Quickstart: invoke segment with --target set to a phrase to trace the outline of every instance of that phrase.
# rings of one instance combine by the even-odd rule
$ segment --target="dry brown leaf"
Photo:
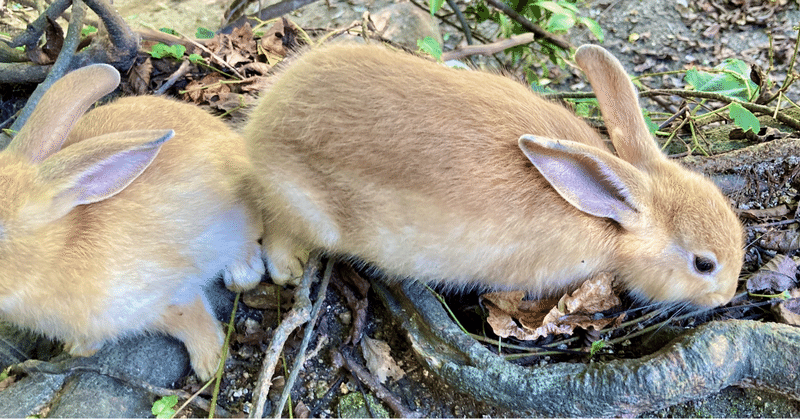
[[[64,32],[60,25],[48,16],[47,18],[47,24],[45,32],[45,36],[46,40],[45,45],[42,46],[42,52],[49,58],[51,63],[55,61],[59,55],[62,49],[64,41]]]
[[[784,204],[778,206],[764,209],[753,209],[745,210],[741,211],[741,214],[750,218],[758,220],[767,219],[779,219],[786,216],[790,214],[789,208]]]
[[[259,45],[266,56],[274,56],[285,57],[287,54],[287,45],[291,47],[296,45],[296,30],[294,24],[289,20],[282,18],[275,23],[262,37]]]
[[[607,310],[619,305],[621,303],[619,297],[614,293],[613,286],[613,276],[609,273],[601,273],[583,283],[580,288],[573,293],[572,296],[564,296],[562,299],[566,308],[566,313],[593,313]]]
[[[294,417],[300,419],[304,419],[309,418],[311,414],[310,409],[302,402],[304,401],[299,401],[295,404],[294,411]]]
[[[257,49],[256,43],[253,37],[253,33],[251,25],[249,23],[245,23],[244,25],[234,28],[230,36],[231,42],[234,50],[239,51],[244,55],[249,55],[251,60],[256,55]]]
[[[228,100],[231,92],[230,86],[220,82],[223,80],[223,76],[215,72],[208,74],[200,80],[195,80],[189,83],[186,88],[185,98],[199,104],[210,103],[208,104],[224,103]]]
[[[148,94],[153,65],[150,56],[145,61],[138,65],[135,65],[130,73],[128,80],[130,87],[134,94],[139,95],[143,95]]]
[[[516,301],[517,306],[513,307],[508,311],[502,309],[496,306],[490,301],[484,301],[484,305],[489,312],[487,322],[490,326],[496,335],[502,338],[507,338],[511,336],[521,340],[534,340],[552,333],[565,333],[556,329],[550,328],[544,329],[535,327],[530,327],[530,323],[521,327],[517,323],[514,319],[521,315],[518,305],[523,302],[520,300],[526,295],[522,292],[510,292],[508,293],[492,293],[492,298],[507,307],[517,296],[521,295]],[[537,324],[541,326],[541,319]]]
[[[26,54],[29,60],[35,64],[40,65],[48,65],[54,63],[60,53],[63,46],[64,38],[64,33],[62,28],[58,25],[56,21],[47,16],[46,18],[45,37],[45,44],[40,47],[37,44],[34,48],[26,50]]]
[[[272,66],[266,63],[258,62],[252,62],[243,66],[243,70],[248,71],[252,71],[258,73],[262,75],[267,75],[272,68]]]
[[[609,273],[602,273],[588,280],[576,292],[562,296],[560,300],[551,299],[527,301],[523,300],[525,293],[521,291],[491,293],[481,296],[481,301],[489,312],[487,321],[496,335],[505,338],[511,336],[521,340],[534,340],[552,334],[572,334],[576,328],[600,330],[612,323],[620,323],[623,317],[595,319],[591,314],[611,309],[621,303],[613,288],[613,276]]]
[[[793,289],[790,293],[792,298],[788,300],[785,300],[775,305],[772,309],[779,320],[783,323],[795,326],[800,326],[800,289]]]
[[[271,283],[261,282],[254,289],[246,291],[242,295],[242,299],[243,303],[252,308],[263,310],[273,310],[277,308],[279,303],[281,308],[285,310],[291,308],[293,301],[293,291]]]
[[[361,342],[362,353],[366,361],[367,367],[380,383],[385,383],[387,378],[391,378],[396,381],[403,377],[405,373],[397,364],[390,354],[390,347],[386,342],[379,340],[364,336]]]
[[[783,230],[769,231],[761,237],[758,244],[764,248],[770,250],[774,250],[783,253],[787,253],[795,250],[800,249],[800,233],[795,228],[790,230]]]
[[[797,264],[792,258],[785,255],[779,254],[763,266],[747,280],[746,285],[748,291],[751,292],[769,290],[776,292],[781,292],[792,288],[796,283]]]

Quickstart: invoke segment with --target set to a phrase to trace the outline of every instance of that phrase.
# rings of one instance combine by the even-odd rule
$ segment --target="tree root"
[[[795,399],[800,399],[800,329],[780,324],[738,320],[708,323],[682,336],[654,354],[637,359],[624,359],[607,362],[579,363],[555,363],[538,367],[524,367],[509,363],[463,333],[450,319],[438,301],[422,285],[406,282],[391,287],[378,283],[372,284],[397,321],[407,332],[415,352],[424,363],[452,386],[479,399],[507,408],[540,416],[629,416],[712,395],[729,386],[751,387],[771,390]]]

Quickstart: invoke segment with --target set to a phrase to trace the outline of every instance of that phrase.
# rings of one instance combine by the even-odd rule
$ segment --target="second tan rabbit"
[[[244,132],[261,190],[255,192],[265,215],[264,249],[271,278],[281,284],[298,278],[310,250],[318,248],[376,266],[390,276],[440,282],[457,287],[476,284],[500,289],[519,288],[541,295],[572,288],[588,277],[603,271],[613,271],[635,295],[647,300],[714,306],[728,302],[735,292],[743,255],[743,231],[727,200],[709,180],[667,159],[647,131],[633,86],[618,61],[601,47],[585,46],[576,51],[576,61],[586,73],[596,93],[618,157],[610,153],[595,130],[561,106],[536,97],[526,86],[499,75],[453,69],[379,46],[335,45],[311,50],[289,65],[269,90],[265,91]]]
[[[116,88],[120,76],[111,66],[93,65],[66,75],[45,94],[28,122],[0,155],[0,295],[0,318],[62,341],[72,355],[89,356],[106,342],[126,335],[158,330],[185,342],[194,369],[202,380],[211,378],[219,362],[224,338],[220,323],[213,317],[201,287],[221,272],[229,288],[237,290],[253,287],[265,271],[258,240],[262,229],[260,218],[238,191],[240,181],[249,171],[242,138],[213,116],[194,106],[158,97],[127,97],[80,115],[99,98]]]

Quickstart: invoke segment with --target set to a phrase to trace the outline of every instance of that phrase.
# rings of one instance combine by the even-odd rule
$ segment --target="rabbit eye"
[[[697,271],[704,274],[714,271],[716,266],[714,261],[706,257],[700,256],[695,255],[694,260],[694,266]]]

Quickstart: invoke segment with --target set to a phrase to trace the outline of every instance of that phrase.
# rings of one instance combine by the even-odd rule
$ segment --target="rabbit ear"
[[[624,227],[637,220],[641,211],[644,207],[639,197],[646,196],[647,184],[646,177],[635,167],[605,151],[577,142],[524,135],[519,140],[519,146],[542,175],[561,196],[577,209],[593,216],[615,220]]]
[[[53,185],[51,212],[53,219],[59,218],[70,211],[76,206],[100,201],[108,198],[123,190],[149,166],[157,155],[163,143],[174,135],[173,130],[144,130],[103,135],[87,139],[69,146],[53,155],[42,163],[39,170],[39,179],[46,184]]]
[[[595,45],[583,45],[575,52],[575,61],[583,69],[593,88],[598,101],[600,109],[617,153],[622,159],[638,167],[644,167],[648,161],[663,158],[663,154],[650,134],[638,103],[638,95],[633,85],[621,64],[616,58],[603,48]]]
[[[26,157],[33,163],[38,163],[59,150],[77,119],[95,102],[115,89],[120,81],[119,71],[107,64],[95,64],[72,71],[54,83],[42,97],[28,120],[8,146],[9,150]]]

